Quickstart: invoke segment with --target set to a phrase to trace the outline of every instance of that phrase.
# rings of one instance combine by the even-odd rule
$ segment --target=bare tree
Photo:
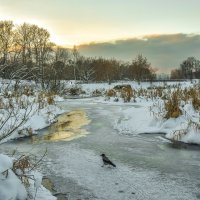
[[[81,58],[80,56],[77,62],[77,69],[80,80],[82,80],[88,83],[90,81],[94,80],[94,76],[95,72],[93,64],[93,62],[92,58],[85,58],[82,56]]]
[[[139,82],[143,80],[147,80],[151,78],[152,76],[153,71],[151,65],[147,60],[147,58],[142,56],[143,55],[138,55],[132,62],[129,67],[129,71],[130,77],[131,78]]]
[[[45,66],[45,62],[46,62],[49,55],[49,51],[52,51],[52,45],[54,44],[50,43],[49,37],[50,39],[50,35],[49,33],[46,29],[40,28],[36,25],[32,25],[31,29],[32,31],[32,39],[34,52],[36,65],[38,66],[41,71],[40,72],[42,86],[44,89],[44,80],[45,72],[44,70]]]
[[[75,45],[72,50],[72,57],[71,64],[73,68],[74,78],[74,80],[77,80],[77,63],[80,56],[80,55]]]
[[[31,60],[32,50],[32,33],[31,31],[32,25],[26,23],[22,23],[24,24],[17,26],[15,33],[15,40],[16,44],[20,50],[22,55],[22,64],[26,64],[27,63],[27,59]]]
[[[175,70],[171,70],[170,78],[173,79],[182,79],[183,77],[183,75],[181,69],[173,69]]]
[[[71,56],[70,57],[70,53],[66,48],[60,47],[56,47],[56,49],[54,51],[55,55],[55,59],[54,62],[55,62],[59,61],[64,63],[65,65],[68,64],[69,61]]]
[[[8,60],[8,56],[9,52],[10,51],[13,44],[13,26],[14,26],[12,21],[0,21],[0,52],[2,55],[2,59],[1,63],[4,64],[6,64]]]
[[[98,81],[108,81],[108,83],[111,83],[114,79],[116,76],[116,67],[118,64],[118,62],[114,59],[106,59],[99,57],[101,58],[93,59],[92,63],[93,61],[92,65],[95,71],[95,80]]]
[[[184,78],[188,78],[190,79],[194,78],[198,78],[200,77],[196,77],[194,76],[198,76],[198,75],[200,71],[200,61],[193,57],[189,57],[181,63],[180,67]]]

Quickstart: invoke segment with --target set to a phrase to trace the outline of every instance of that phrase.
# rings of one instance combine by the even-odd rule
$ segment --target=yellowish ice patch
[[[48,134],[44,136],[41,138],[39,138],[36,136],[32,138],[32,142],[38,142],[42,140],[45,141],[56,141],[63,140],[67,141],[84,136],[88,134],[88,132],[82,127],[89,124],[91,122],[90,121],[84,111],[76,110],[78,111],[73,111],[68,113],[62,114],[62,115],[58,117],[57,122],[51,126],[48,130]]]

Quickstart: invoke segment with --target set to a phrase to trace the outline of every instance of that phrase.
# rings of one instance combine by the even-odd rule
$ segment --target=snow
[[[13,164],[12,159],[5,155],[1,154],[0,155],[1,164],[0,167],[0,172],[1,174],[7,170],[10,170],[8,169],[12,168]]]
[[[32,130],[36,130],[44,128],[48,126],[52,123],[55,122],[55,119],[57,115],[62,113],[65,112],[58,107],[59,106],[53,105],[48,105],[48,106],[42,109],[37,112],[32,116],[30,118],[27,123],[26,123],[24,127],[28,127],[34,129]],[[61,101],[61,98],[60,99]]]
[[[152,121],[153,119],[149,112],[149,111],[148,107],[140,106],[138,107],[134,107],[130,109],[122,109],[121,113],[122,112],[124,116],[124,118],[122,119],[120,118],[116,120],[114,124],[114,128],[118,130],[120,134],[133,134],[148,133],[157,131],[157,129],[154,125],[153,127]]]
[[[13,172],[12,170],[8,170],[8,177],[0,181],[0,200],[5,200],[14,199],[25,200],[27,198],[27,194],[26,190],[24,186],[21,182],[16,176]]]
[[[150,133],[153,132],[162,132],[166,133],[168,138],[174,137],[171,133],[172,132],[188,125],[187,120],[182,116],[177,119],[168,119],[170,120],[157,119],[153,116],[149,109],[155,102],[160,100],[158,99],[148,99],[141,96],[135,98],[135,103],[131,102],[127,104],[133,105],[133,109],[128,109],[124,108],[124,104],[122,99],[120,97],[118,102],[114,102],[114,98],[112,97],[106,100],[106,98],[104,97],[98,99],[97,102],[112,104],[117,104],[122,106],[122,112],[125,117],[123,120],[117,118],[114,122],[114,128],[121,133],[126,134],[138,134],[144,132]],[[135,89],[161,87],[174,87],[174,85],[179,85],[183,88],[189,87],[193,86],[191,82],[185,82],[181,83],[175,82],[166,83],[158,82],[152,84],[147,82],[141,83],[139,84],[133,81],[123,81],[110,84],[106,83],[77,84],[75,81],[70,81],[66,83],[66,86],[73,87],[79,87],[86,92],[86,96],[92,96],[93,91],[98,90],[103,93],[107,90],[112,89],[114,86],[122,84],[129,84]],[[55,117],[63,112],[57,105],[49,105],[45,104],[43,108],[38,110],[38,106],[36,102],[34,105],[28,121],[18,130],[30,129],[35,134],[37,129],[41,129],[49,125],[55,121]],[[199,121],[199,113],[195,112],[190,103],[189,103],[184,106],[184,111],[187,115],[191,115],[193,121]],[[193,130],[193,133],[184,138],[184,142],[187,142],[187,138],[190,140],[197,141],[196,136]],[[5,142],[10,139],[23,136],[25,134],[22,130],[22,135],[17,134],[17,130],[12,136],[0,142]],[[23,94],[22,99],[25,102],[33,102],[33,97],[28,97]],[[56,102],[64,101],[64,98],[57,95],[53,97]],[[20,109],[18,114],[18,118],[23,117],[24,110]],[[3,112],[1,112],[1,117],[5,116]],[[140,106],[136,108],[134,106]],[[11,125],[12,123],[11,119],[10,121]],[[158,109],[157,113],[160,112]],[[8,100],[5,99],[4,102]],[[12,100],[15,102],[15,99]],[[191,138],[195,137],[195,139]]]
[[[33,197],[37,200],[55,200],[56,198],[57,197],[53,197],[51,193],[41,185],[42,178],[42,174],[36,171],[33,171],[29,173],[26,174],[31,176],[35,180],[29,179],[30,186],[26,189],[25,187],[17,176],[18,175],[22,174],[21,173],[21,172],[18,168],[17,173],[17,175],[12,171],[13,163],[14,159],[12,159],[6,155],[0,154],[0,200],[9,200],[11,199],[16,200],[25,200],[30,197],[33,199]]]
[[[183,137],[181,141],[185,142],[185,143],[200,144],[200,133],[194,130],[191,130],[190,132]]]
[[[65,148],[65,156],[58,154],[54,161],[55,162],[54,167],[48,170],[53,170],[53,173],[58,176],[62,175],[64,178],[68,179],[70,178],[77,181],[78,185],[86,187],[88,190],[93,192],[93,194],[86,194],[86,196],[92,199],[96,199],[107,200],[107,199],[116,200],[126,199],[128,200],[135,199],[142,200],[146,199],[157,200],[161,199],[164,200],[174,199],[179,200],[196,199],[193,193],[191,193],[190,189],[175,181],[173,176],[170,177],[162,176],[159,171],[149,171],[141,170],[136,167],[133,169],[115,161],[116,159],[112,160],[117,166],[116,168],[102,167],[101,166],[102,161],[101,158],[91,151],[82,149],[80,150],[78,146],[74,145],[68,145],[57,150],[61,153]],[[70,199],[77,199],[71,193]],[[60,159],[63,162],[59,162]]]
[[[34,200],[56,200],[57,198],[53,196],[52,195],[50,191],[49,191],[41,185],[42,179],[42,174],[37,171],[34,171],[30,173],[34,178],[34,180],[30,180],[30,184],[31,183],[29,188],[28,189],[29,194],[33,194],[30,196],[32,196],[36,199]]]
[[[186,133],[180,135],[177,140],[187,143],[191,143],[200,144],[200,134],[198,129],[193,126],[189,127],[190,122],[199,125],[199,112],[194,109],[190,101],[182,104],[181,107],[183,114],[177,118],[166,119],[157,117],[152,114],[151,109],[158,114],[162,114],[160,110],[153,105],[157,102],[163,107],[163,102],[159,99],[150,99],[142,97],[137,97],[134,102],[126,103],[126,105],[120,97],[118,102],[115,102],[115,98],[111,97],[112,98],[99,97],[94,100],[97,104],[102,103],[112,105],[119,105],[121,114],[124,117],[117,116],[113,116],[113,127],[119,134],[132,136],[142,133],[166,133],[165,137],[171,140],[173,140],[176,135],[176,131],[182,130],[186,130]],[[101,183],[108,181],[106,176],[110,176],[109,179],[117,183],[122,173],[126,177],[127,185],[125,182],[125,186],[129,191],[127,199],[132,198],[131,192],[136,189],[129,186],[131,178],[138,180],[138,184],[142,184],[137,176],[139,172],[133,174],[129,177],[130,173],[126,167],[121,166],[116,170],[111,173],[107,174],[106,169],[101,170],[95,169],[97,161],[93,155],[89,153],[90,157],[83,157],[89,162],[82,162],[81,156],[78,156],[80,161],[75,161],[70,168],[76,170],[72,171],[68,171],[65,167],[57,169],[73,177],[77,175],[80,180],[81,185],[85,184],[105,200],[109,196],[102,193],[107,188],[109,191],[109,185],[114,184],[110,182],[102,187]],[[57,95],[54,97],[55,105],[48,105],[45,101],[44,107],[38,110],[38,103],[34,102],[34,98],[23,95],[21,101],[26,102],[33,103],[33,109],[28,120],[10,136],[0,142],[2,143],[14,138],[21,137],[28,134],[23,130],[32,130],[32,133],[37,134],[37,130],[48,126],[55,121],[57,115],[67,111],[60,108],[57,104],[57,102],[64,101],[63,97]],[[27,198],[27,191],[26,189],[12,169],[13,159],[0,153],[0,200],[5,200],[14,199],[23,200]],[[98,84],[81,84],[80,86],[82,90],[86,92],[86,96],[92,96],[92,94],[96,89],[103,93],[107,90],[112,89],[115,85],[124,84],[130,84],[132,88],[137,89],[160,86],[166,86],[165,83],[153,83],[155,84],[145,83],[138,84],[135,82],[118,82],[110,85],[106,83]],[[31,185],[28,190],[28,192],[34,196],[36,200],[42,199],[46,200],[57,199],[47,190],[41,185],[42,175],[37,172],[31,172],[35,179],[34,181],[31,181]],[[12,101],[16,109],[19,120],[23,118],[25,111],[23,108],[18,108],[16,101],[18,100],[13,98]],[[151,179],[151,175],[144,174],[140,174],[142,178],[144,178],[147,185],[144,187],[149,187],[152,185],[147,183]],[[11,118],[3,129],[8,129],[14,122],[14,118]],[[6,119],[6,109],[1,109],[0,115],[1,119]],[[191,87],[193,83],[185,82],[181,84],[181,88]],[[96,174],[95,180],[88,178],[90,171],[87,170],[92,170],[92,173]],[[121,199],[119,191],[118,193],[110,199]],[[77,85],[74,81],[68,83],[69,87],[73,87]],[[73,160],[73,151],[72,155],[68,151],[68,158]],[[1,101],[5,105],[9,103],[6,98]],[[172,88],[174,84],[179,84],[181,83],[171,83],[167,85]],[[69,164],[65,159],[62,165]],[[116,190],[125,189],[123,188],[119,188],[116,184]],[[80,166],[79,170],[77,172],[76,164]],[[8,95],[12,95],[12,91],[8,91]],[[92,164],[92,168],[88,168],[89,163]],[[126,108],[127,104],[132,108]],[[0,130],[2,135],[4,130]],[[92,184],[96,180],[96,185]],[[118,174],[121,169],[120,175]],[[7,171],[8,175],[4,172]],[[164,199],[170,198],[169,196]],[[154,182],[156,188],[156,182]],[[19,133],[21,131],[21,136]]]
[[[1,93],[1,107],[0,111],[1,125],[1,129],[0,136],[2,136],[14,127],[18,127],[17,126],[24,118],[25,115],[27,120],[26,120],[10,135],[3,139],[1,139],[0,143],[4,143],[8,141],[19,137],[23,137],[28,134],[36,134],[38,129],[41,129],[49,125],[54,122],[57,115],[62,113],[66,111],[60,109],[56,104],[56,102],[63,101],[63,97],[55,96],[54,101],[57,101],[52,105],[47,104],[47,98],[44,98],[41,104],[42,106],[39,110],[39,102],[37,102],[38,93],[36,90],[35,96],[29,96],[23,95],[19,97],[12,97],[14,91],[8,91],[3,89],[6,81],[2,80],[1,88],[1,92],[5,91],[6,91],[7,95]],[[26,172],[26,175],[30,176],[34,179],[29,179],[30,186],[25,186],[21,181],[18,176],[23,175],[21,169],[17,169],[13,170],[13,162],[15,158],[9,157],[3,154],[0,154],[0,200],[26,200],[30,199],[41,200],[53,200],[57,199],[45,188],[41,184],[42,178],[42,174],[36,171]],[[12,80],[8,82],[12,87]]]
[[[13,160],[9,157],[5,155],[0,154],[0,162],[1,160],[0,170],[1,174],[0,175],[0,200],[4,200],[15,199],[24,200],[27,198],[27,194],[26,190],[24,186],[12,170],[13,162]],[[8,171],[5,171],[6,170]]]
[[[123,120],[119,118],[115,120],[113,126],[120,134],[124,134],[133,135],[143,133],[164,133],[166,134],[166,138],[170,139],[174,139],[175,134],[174,136],[175,131],[177,131],[185,129],[188,133],[185,135],[181,135],[180,139],[179,140],[183,142],[188,143],[200,144],[200,135],[199,131],[194,128],[187,128],[190,122],[193,121],[195,122],[199,120],[199,113],[195,112],[193,108],[190,104],[186,104],[184,108],[191,117],[191,118],[192,119],[188,120],[187,116],[183,115],[177,118],[163,119],[159,119],[159,120],[152,115],[149,110],[149,104],[141,103],[139,107],[128,109],[122,109],[121,113],[122,112],[124,116]]]

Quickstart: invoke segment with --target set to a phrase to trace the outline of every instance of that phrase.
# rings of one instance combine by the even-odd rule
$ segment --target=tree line
[[[189,57],[181,63],[179,68],[175,69],[171,71],[171,79],[200,79],[200,61],[194,57]]]
[[[7,79],[28,79],[35,80],[41,83],[42,87],[44,87],[45,83],[50,81],[56,84],[61,80],[78,80],[87,82],[96,81],[108,81],[109,83],[115,80],[121,80],[126,78],[132,80],[140,81],[145,80],[152,80],[156,78],[155,70],[144,56],[139,55],[130,62],[125,62],[114,59],[116,58],[108,59],[100,57],[85,57],[81,55],[76,47],[69,49],[57,46],[56,44],[50,41],[50,33],[45,29],[34,24],[24,23],[16,26],[12,21],[0,21],[0,77]]]

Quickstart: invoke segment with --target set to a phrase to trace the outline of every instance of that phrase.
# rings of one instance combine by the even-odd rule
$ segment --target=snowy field
[[[84,141],[74,145],[72,141],[67,148],[64,142],[51,144],[54,148],[50,151],[49,164],[42,171],[48,175],[48,170],[52,171],[52,176],[61,176],[66,182],[66,179],[73,179],[79,187],[84,188],[83,194],[85,200],[89,194],[90,199],[161,199],[198,199],[198,191],[195,185],[191,186],[193,189],[189,188],[190,178],[183,178],[188,184],[181,184],[182,177],[177,176],[174,181],[172,177],[162,177],[159,170],[150,170],[144,169],[139,165],[133,170],[124,160],[120,160],[115,154],[120,153],[120,143],[116,151],[110,147],[103,148],[107,136],[111,146],[115,146],[115,142],[109,139],[109,132],[112,132],[112,138],[135,138],[144,133],[150,134],[157,134],[164,133],[166,138],[170,139],[174,139],[176,131],[187,129],[187,134],[182,135],[177,140],[187,143],[200,144],[200,134],[198,129],[187,126],[191,121],[199,124],[199,112],[194,109],[190,101],[184,103],[181,107],[183,114],[176,118],[165,119],[156,117],[155,114],[161,112],[156,105],[162,105],[163,101],[158,98],[153,99],[140,96],[129,102],[125,103],[119,98],[117,102],[114,97],[109,98],[102,96],[80,100],[66,100],[61,96],[54,96],[54,103],[49,106],[47,97],[44,98],[43,107],[38,109],[40,103],[33,101],[34,97],[23,95],[23,101],[30,103],[31,107],[25,107],[31,111],[28,119],[17,129],[12,134],[1,141],[2,144],[1,153],[4,153],[2,147],[7,152],[16,148],[22,152],[35,147],[32,145],[22,144],[15,146],[15,142],[7,144],[5,142],[17,137],[21,137],[27,134],[26,130],[31,130],[33,134],[37,134],[37,130],[48,126],[55,121],[56,116],[64,112],[78,109],[82,109],[81,105],[92,105],[92,109],[96,111],[96,118],[100,113],[107,117],[109,124],[104,123],[105,127],[92,126],[88,125],[87,128],[89,133],[89,147],[84,147]],[[12,170],[14,160],[5,155],[1,154],[0,161],[1,176],[0,183],[0,200],[18,199],[21,200],[26,199],[27,192],[19,180],[19,177]],[[76,86],[81,88],[85,93],[80,96],[87,97],[93,96],[95,90],[103,92],[111,89],[116,85],[129,84],[136,90],[157,87],[166,87],[166,83],[154,83],[156,84],[144,83],[138,84],[134,82],[122,82],[110,84],[83,84]],[[35,181],[32,181],[29,191],[33,198],[36,193],[35,199],[55,199],[41,184],[41,177],[43,176],[34,170],[31,175],[35,174]],[[100,168],[98,155],[102,152],[110,151],[117,163],[117,169]],[[173,88],[177,84],[182,88],[186,88],[193,87],[193,84],[189,82],[180,83],[167,83],[167,87]],[[23,117],[27,109],[18,107],[16,99],[12,98],[16,108],[18,118]],[[14,118],[10,118],[0,133],[4,133],[15,122]],[[32,152],[41,155],[39,145],[36,145],[36,149]],[[163,137],[159,136],[159,142],[171,143]],[[1,109],[1,118],[6,119],[5,110]],[[74,82],[67,82],[66,87],[74,87]],[[9,98],[5,98],[1,100],[6,105]],[[104,131],[108,132],[102,134],[103,140],[99,135]],[[98,136],[92,136],[94,132],[98,132]],[[65,152],[65,158],[64,160],[61,152]],[[6,188],[13,188],[11,193]],[[200,166],[199,159],[195,165]],[[55,155],[56,149],[60,154]],[[92,116],[95,120],[95,111]],[[102,146],[95,145],[99,143],[102,143]],[[50,147],[48,143],[43,146]],[[87,106],[86,111],[91,108]],[[78,146],[83,144],[84,148]],[[80,137],[77,141],[82,141]],[[130,150],[129,145],[126,150]],[[59,187],[62,184],[58,183]]]

